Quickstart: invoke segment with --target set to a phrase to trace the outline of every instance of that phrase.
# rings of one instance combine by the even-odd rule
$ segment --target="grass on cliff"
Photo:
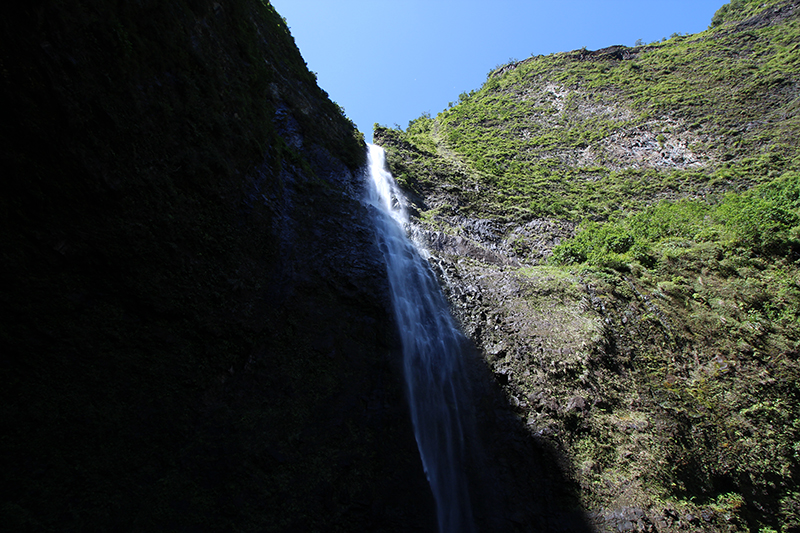
[[[619,279],[636,284],[657,312],[648,319],[663,329],[671,347],[665,352],[642,344],[633,366],[640,375],[639,385],[652,401],[652,408],[679,428],[679,439],[657,443],[657,455],[669,458],[668,465],[654,469],[649,475],[678,498],[704,498],[733,491],[744,499],[743,515],[752,528],[775,527],[784,532],[800,526],[800,503],[796,481],[800,471],[800,387],[800,179],[800,173],[788,172],[777,179],[741,193],[731,193],[715,205],[696,200],[659,203],[636,214],[603,223],[586,222],[575,237],[555,247],[552,263],[588,265],[590,278],[611,271],[597,279]]]
[[[663,422],[664,436],[651,431],[647,454],[654,461],[642,480],[655,494],[681,502],[699,502],[721,516],[740,516],[751,531],[797,531],[800,527],[800,388],[800,114],[800,19],[787,1],[735,0],[718,11],[709,30],[643,46],[576,51],[531,58],[493,70],[484,85],[434,117],[423,115],[404,130],[376,128],[376,139],[387,148],[387,161],[403,187],[424,199],[445,192],[460,215],[516,222],[544,216],[582,222],[575,237],[554,248],[553,264],[577,270],[605,296],[612,328],[629,331],[632,382],[648,416]],[[584,438],[577,434],[574,453],[594,464],[618,465],[603,446],[611,431],[598,426]],[[609,479],[597,474],[597,495],[606,492]],[[634,307],[644,310],[634,324],[626,314]]]
[[[771,13],[787,3],[778,1],[762,4],[737,2],[730,12],[749,19],[742,22],[724,16],[712,29],[693,35],[676,36],[665,42],[632,48],[617,47],[592,53],[585,50],[529,58],[493,71],[481,89],[462,94],[459,103],[433,117],[423,116],[409,124],[404,140],[422,151],[436,153],[444,148],[464,159],[483,188],[483,207],[471,206],[489,215],[514,210],[520,217],[549,216],[579,220],[586,216],[603,219],[620,210],[629,211],[661,198],[694,197],[748,186],[775,177],[798,165],[800,126],[797,85],[800,68],[800,19]],[[694,163],[662,157],[650,164],[631,164],[609,147],[623,140],[644,144],[652,152],[679,152]]]

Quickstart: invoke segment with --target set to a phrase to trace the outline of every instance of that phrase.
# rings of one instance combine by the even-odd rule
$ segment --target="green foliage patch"
[[[796,449],[800,428],[800,380],[800,284],[800,204],[798,200],[799,174],[791,171],[777,179],[741,193],[728,193],[717,206],[696,200],[660,203],[629,216],[603,223],[586,222],[574,238],[556,246],[551,261],[564,265],[584,264],[599,269],[614,269],[638,285],[641,292],[648,294],[672,345],[667,354],[643,345],[634,366],[640,374],[639,384],[652,397],[656,411],[661,411],[681,431],[679,443],[662,443],[660,453],[671,458],[671,469],[655,473],[659,485],[672,487],[674,496],[698,498],[734,487],[745,496],[744,515],[751,527],[797,526],[795,480],[800,464]]]
[[[772,25],[766,15],[786,4],[776,0],[763,7],[763,3],[739,2],[731,9],[748,20],[739,27],[728,23],[695,35],[675,36],[664,43],[630,48],[620,46],[594,52],[580,51],[533,57],[494,70],[481,88],[461,95],[459,102],[434,117],[422,117],[400,135],[432,152],[452,151],[468,163],[483,186],[486,215],[514,208],[522,218],[546,215],[579,220],[588,215],[607,219],[614,211],[634,209],[663,197],[697,197],[743,187],[782,173],[798,165],[800,118],[797,111],[800,33],[800,22],[793,16]],[[631,165],[641,153],[648,153],[651,160]],[[616,145],[626,145],[627,154],[614,151]]]
[[[743,193],[730,193],[716,206],[699,200],[663,201],[640,212],[604,223],[588,221],[582,225],[576,237],[555,247],[552,259],[555,263],[565,265],[585,263],[592,266],[627,269],[629,263],[636,261],[651,269],[659,257],[678,247],[686,249],[712,243],[739,255],[766,257],[791,257],[800,250],[800,205],[798,198],[800,175],[796,172],[788,172],[775,181],[757,186]]]

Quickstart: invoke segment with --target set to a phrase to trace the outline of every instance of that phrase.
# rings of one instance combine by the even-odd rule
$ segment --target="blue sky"
[[[593,50],[617,44],[632,46],[639,38],[648,43],[676,33],[697,33],[707,28],[714,13],[726,0],[608,0],[600,2],[584,0],[563,0],[559,2],[538,0],[271,0],[272,5],[286,19],[297,44],[310,69],[317,73],[320,86],[341,106],[364,134],[371,140],[373,123],[405,126],[425,111],[435,115],[457,100],[459,93],[479,88],[492,68],[510,60],[582,48]]]

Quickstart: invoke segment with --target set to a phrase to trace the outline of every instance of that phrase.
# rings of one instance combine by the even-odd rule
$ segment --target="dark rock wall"
[[[11,530],[82,530],[403,531],[432,529],[436,521],[404,402],[385,278],[365,209],[360,203],[364,142],[309,73],[283,21],[270,5],[251,0],[133,2],[46,0],[15,5],[3,19],[0,58],[3,116],[0,122],[3,192],[0,196],[0,275],[3,435],[0,452],[4,459],[1,522]]]

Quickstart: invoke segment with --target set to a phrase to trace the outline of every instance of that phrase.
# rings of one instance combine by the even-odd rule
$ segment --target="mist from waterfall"
[[[436,504],[440,533],[468,533],[475,530],[467,483],[467,443],[465,437],[470,418],[469,399],[464,371],[465,338],[452,316],[437,280],[421,250],[407,237],[408,215],[403,206],[402,194],[386,166],[384,149],[369,144],[368,165],[369,179],[367,204],[371,206],[379,247],[386,263],[394,310],[402,342],[403,362],[407,393],[416,440],[422,461]]]

